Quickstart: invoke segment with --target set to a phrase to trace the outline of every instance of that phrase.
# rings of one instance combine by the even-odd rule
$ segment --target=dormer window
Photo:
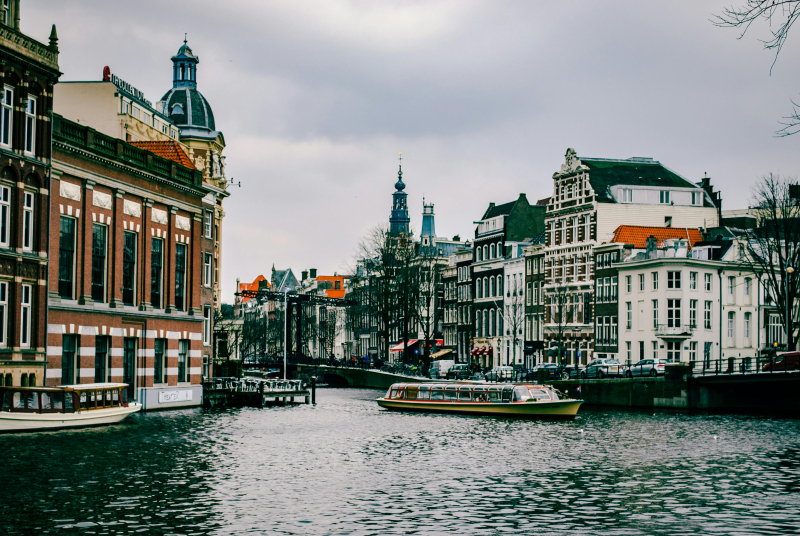
[[[660,203],[663,204],[669,204],[670,202],[670,192],[668,191],[660,191]]]
[[[632,194],[633,190],[631,189],[622,189],[622,202],[627,203],[631,203],[632,201]]]
[[[175,103],[172,107],[171,115],[180,115],[184,114],[184,111],[182,105]]]

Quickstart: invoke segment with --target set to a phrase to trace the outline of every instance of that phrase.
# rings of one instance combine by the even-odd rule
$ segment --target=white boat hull
[[[131,403],[126,407],[119,407],[104,409],[83,410],[75,413],[39,413],[17,412],[0,412],[0,432],[19,432],[49,430],[98,426],[114,424],[119,422],[131,414],[141,410],[141,404]]]

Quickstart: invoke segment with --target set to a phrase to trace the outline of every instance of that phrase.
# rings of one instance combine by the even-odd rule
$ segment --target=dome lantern
[[[180,47],[176,55],[171,58],[173,65],[173,87],[196,87],[196,69],[199,62],[199,57],[195,56],[187,43],[186,34],[185,35],[184,44]]]

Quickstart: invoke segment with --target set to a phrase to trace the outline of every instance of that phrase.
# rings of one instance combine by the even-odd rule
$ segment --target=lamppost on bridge
[[[789,280],[794,271],[792,267],[786,267],[786,280],[784,283],[785,287],[786,311],[786,351],[792,351],[789,347],[790,331],[792,328],[792,322],[790,306],[789,301]]]

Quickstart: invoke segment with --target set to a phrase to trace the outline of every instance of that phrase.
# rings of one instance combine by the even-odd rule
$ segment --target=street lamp
[[[786,303],[786,350],[790,351],[789,347],[790,331],[792,325],[790,313],[789,294],[789,279],[791,275],[794,271],[792,267],[787,267],[786,272],[787,275],[785,283]]]

